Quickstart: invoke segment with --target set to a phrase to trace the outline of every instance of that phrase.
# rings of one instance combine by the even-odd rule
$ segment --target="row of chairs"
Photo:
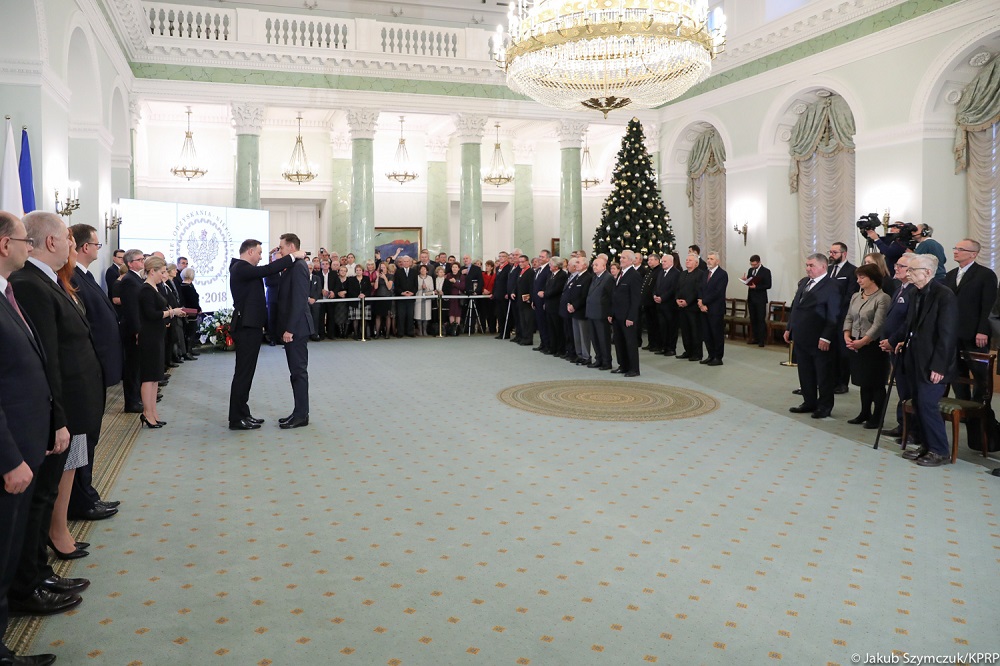
[[[727,298],[727,311],[725,318],[728,339],[735,339],[739,328],[741,337],[749,339],[752,334],[752,329],[748,309],[747,299]],[[769,301],[766,314],[767,338],[764,343],[772,344],[776,341],[783,342],[782,336],[787,327],[789,309],[784,301]]]

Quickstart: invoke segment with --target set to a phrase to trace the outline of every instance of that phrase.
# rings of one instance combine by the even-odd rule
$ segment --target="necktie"
[[[815,284],[813,280],[810,280],[806,286],[805,291],[804,293],[808,293],[814,285]]]
[[[10,304],[21,319],[26,328],[30,328],[19,307],[14,295],[12,286],[8,281],[4,294]]]
[[[712,277],[713,271],[709,271],[706,280],[706,282],[710,281],[711,277]]]
[[[835,279],[837,276],[840,266],[840,264],[836,264],[833,268],[831,272],[831,277]]]
[[[960,284],[965,272],[965,270],[960,268],[956,276],[956,287],[960,286]]]

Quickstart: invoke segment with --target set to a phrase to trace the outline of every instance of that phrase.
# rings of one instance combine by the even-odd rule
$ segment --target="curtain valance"
[[[964,89],[957,108],[956,123],[958,127],[954,151],[956,162],[956,174],[969,167],[968,142],[968,133],[987,129],[1000,120],[1000,58],[994,58],[992,62],[983,67],[979,73]]]
[[[843,151],[853,152],[855,147],[853,139],[856,130],[853,115],[847,102],[840,95],[832,95],[807,106],[806,110],[801,114],[793,129],[790,144],[790,152],[792,159],[789,176],[790,191],[794,193],[798,191],[799,170],[800,162],[809,159],[814,153],[820,156],[831,156]]]
[[[693,182],[707,172],[708,174],[725,173],[725,165],[726,155],[724,143],[715,129],[711,128],[700,134],[695,140],[688,157],[688,170],[687,193],[689,206],[694,206],[694,193]]]

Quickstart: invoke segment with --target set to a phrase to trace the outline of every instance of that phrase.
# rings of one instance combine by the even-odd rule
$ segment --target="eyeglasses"
[[[98,242],[87,242],[83,244],[86,245],[93,245],[97,247],[99,249],[103,247],[103,244]]]
[[[972,253],[978,252],[976,250],[959,247],[954,247],[952,248],[954,251],[958,251]]]
[[[914,267],[908,267],[906,270],[907,273],[913,273],[919,271],[925,271],[930,272],[930,269],[926,268]]]
[[[23,242],[27,244],[29,248],[33,248],[35,245],[34,239],[30,238],[21,238],[7,237],[12,241],[18,241]]]

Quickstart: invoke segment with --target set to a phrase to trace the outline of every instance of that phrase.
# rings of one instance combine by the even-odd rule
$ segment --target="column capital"
[[[351,139],[374,139],[376,128],[380,113],[378,110],[374,109],[360,108],[362,109],[351,109],[347,111],[347,119],[350,130]]]
[[[335,159],[351,159],[351,143],[350,138],[347,134],[340,132],[330,131],[329,137],[330,141],[332,156]]]
[[[451,139],[447,136],[436,135],[432,135],[427,137],[425,144],[425,148],[427,152],[427,160],[442,162],[446,161],[447,153]]]
[[[558,121],[556,132],[556,136],[559,140],[561,149],[574,148],[580,148],[582,145],[582,135],[589,125],[589,122],[573,119],[562,119]]]
[[[251,135],[260,136],[262,129],[265,112],[265,107],[261,104],[250,102],[231,102],[231,110],[233,126],[237,135]]]
[[[137,128],[141,121],[141,101],[134,95],[129,97],[129,114],[130,126],[133,130]]]
[[[514,141],[513,148],[514,160],[515,164],[533,164],[535,155],[536,146],[534,142],[528,141]]]
[[[486,115],[476,114],[464,114],[454,114],[455,134],[460,143],[481,143],[485,133],[485,128],[488,118]]]

